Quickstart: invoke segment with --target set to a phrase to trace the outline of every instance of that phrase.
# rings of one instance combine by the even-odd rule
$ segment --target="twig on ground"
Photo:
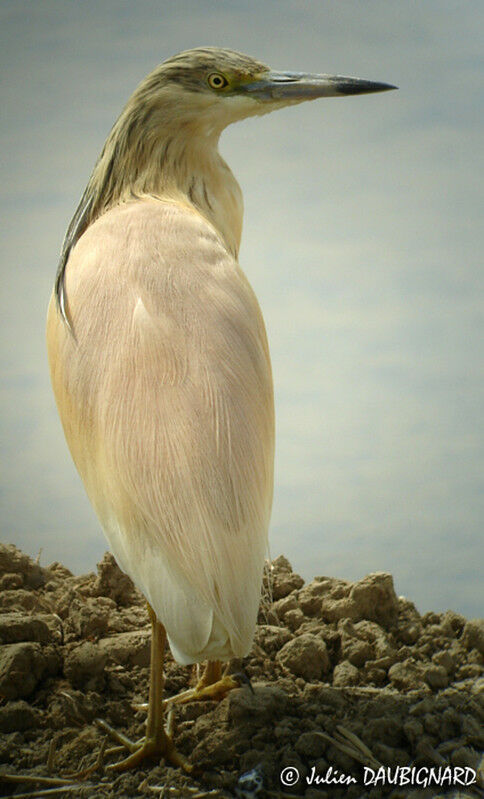
[[[52,786],[71,786],[73,781],[71,779],[51,777],[45,777],[34,775],[29,775],[11,774],[0,772],[0,780],[13,783],[28,783]]]
[[[374,768],[379,768],[382,764],[377,760],[369,749],[358,737],[342,726],[338,725],[334,738],[323,732],[321,733],[326,740],[338,749],[364,765],[369,765]]]
[[[107,738],[104,738],[99,749],[98,754],[94,763],[90,766],[80,770],[78,772],[67,774],[66,777],[76,780],[81,780],[81,781],[85,779],[99,769],[103,768],[104,762],[104,758],[106,750],[107,742]]]
[[[56,735],[51,740],[49,745],[46,768],[49,774],[53,773],[56,751]]]
[[[18,794],[15,795],[15,799],[30,799],[39,797],[50,796],[55,796],[76,790],[77,791],[81,787],[77,784],[73,784],[69,786],[48,789],[44,790]]]

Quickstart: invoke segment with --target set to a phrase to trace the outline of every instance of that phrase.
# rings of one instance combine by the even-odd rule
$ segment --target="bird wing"
[[[272,375],[265,330],[257,300],[245,276],[211,225],[189,205],[146,198],[112,208],[91,225],[73,249],[66,269],[66,293],[75,339],[62,323],[53,301],[49,312],[48,339],[52,378],[59,410],[72,455],[118,562],[143,592],[166,628],[173,652],[181,663],[245,655],[250,647],[257,614],[272,498],[274,434]]]

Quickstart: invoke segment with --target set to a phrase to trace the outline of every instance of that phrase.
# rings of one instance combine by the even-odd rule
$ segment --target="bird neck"
[[[216,229],[224,241],[228,250],[237,258],[241,238],[243,209],[242,193],[236,179],[218,151],[219,132],[204,129],[194,123],[179,124],[174,131],[174,126],[154,125],[141,125],[139,115],[133,120],[122,116],[112,130],[91,178],[87,191],[91,194],[89,223],[116,204],[145,196],[151,196],[189,204],[205,217]]]
[[[176,198],[180,196],[206,218],[216,229],[224,241],[228,250],[237,258],[240,245],[243,215],[243,200],[240,188],[232,172],[218,151],[218,136],[199,131],[188,142],[175,139],[166,140],[163,145],[166,166],[158,177],[154,176],[154,194],[161,197]]]

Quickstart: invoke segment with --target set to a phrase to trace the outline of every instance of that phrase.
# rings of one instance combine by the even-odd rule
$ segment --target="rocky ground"
[[[381,774],[380,768],[414,767],[413,778],[423,779],[432,766],[442,775],[459,766],[461,779],[469,779],[470,768],[479,771],[484,740],[484,622],[466,619],[452,611],[420,615],[411,601],[396,596],[390,574],[372,574],[355,583],[328,577],[316,577],[306,586],[284,557],[278,557],[267,571],[271,592],[264,597],[251,656],[231,667],[234,672],[243,668],[252,683],[235,690],[220,702],[191,702],[176,709],[174,735],[177,748],[198,767],[190,776],[156,761],[130,773],[113,776],[105,767],[121,756],[106,753],[106,734],[94,721],[100,717],[135,740],[143,735],[145,713],[132,707],[147,698],[150,631],[144,600],[107,553],[96,573],[77,577],[58,562],[44,569],[13,546],[1,546],[0,561],[0,796],[150,797],[285,797],[365,799],[445,796],[482,797],[478,784],[466,787],[450,786],[428,787],[364,782],[364,775]],[[179,666],[167,655],[166,693],[173,696],[195,680],[191,668]],[[316,786],[310,774],[317,774],[325,780]]]

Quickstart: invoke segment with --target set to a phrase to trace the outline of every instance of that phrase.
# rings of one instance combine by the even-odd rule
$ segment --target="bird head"
[[[159,107],[183,124],[195,123],[199,126],[218,133],[230,123],[255,115],[261,115],[286,106],[322,97],[341,96],[384,91],[397,88],[389,84],[335,75],[274,71],[264,64],[248,56],[232,50],[210,47],[184,51],[166,60],[149,75],[137,90],[138,100],[143,96],[159,101]]]
[[[173,196],[173,187],[190,198],[190,202],[203,211],[221,233],[231,251],[237,253],[241,229],[242,204],[238,185],[220,156],[215,160],[222,174],[210,175],[215,190],[224,198],[216,205],[228,218],[220,219],[207,210],[211,202],[194,197],[194,171],[201,172],[211,153],[217,153],[217,140],[222,130],[231,123],[255,115],[261,115],[286,106],[321,97],[379,92],[397,88],[388,84],[335,75],[272,71],[267,65],[236,51],[212,47],[204,47],[184,51],[164,61],[149,74],[136,89],[110,132],[83,196],[66,233],[56,278],[56,297],[64,319],[68,325],[64,302],[64,272],[71,249],[85,229],[103,212],[121,201],[145,194]],[[204,181],[198,183],[206,188]]]

